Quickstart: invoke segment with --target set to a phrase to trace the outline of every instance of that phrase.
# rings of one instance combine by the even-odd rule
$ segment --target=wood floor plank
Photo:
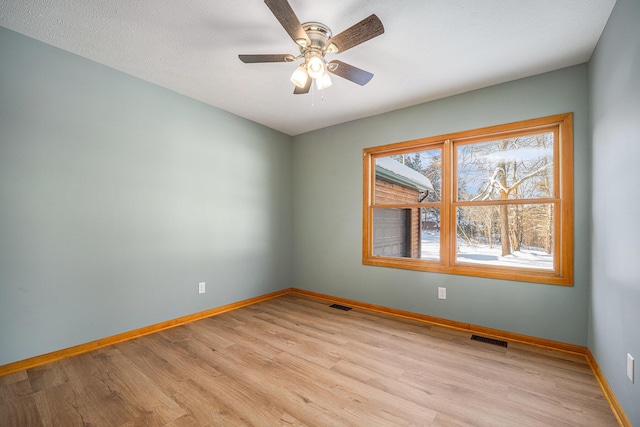
[[[34,394],[23,396],[8,398],[0,400],[0,425],[7,426],[43,426],[37,405],[36,399]]]
[[[618,424],[584,356],[510,342],[507,348],[469,340],[471,333],[354,308],[349,311],[335,310],[325,301],[290,294],[177,327],[20,372],[0,377],[0,426],[132,426],[136,425],[185,427],[198,426],[326,426],[377,426],[412,425],[450,427],[489,426],[614,426]]]
[[[161,352],[163,356],[169,356],[166,360],[154,351],[133,351],[125,353],[143,370],[155,365],[160,368],[153,368],[153,378],[155,383],[187,413],[169,424],[181,425],[193,423],[197,425],[252,425],[249,421],[225,403],[219,392],[224,389],[228,395],[228,381],[217,371],[208,374],[201,369],[189,369],[189,363],[184,361],[184,357],[172,357],[172,352]],[[193,352],[189,357],[193,359]]]
[[[26,371],[22,371],[4,376],[0,376],[0,399],[7,399],[27,395],[33,393],[33,390]]]
[[[339,348],[336,346],[332,346],[322,341],[298,332],[287,329],[261,319],[256,318],[250,325],[237,326],[235,329],[246,333],[255,337],[262,337],[269,338],[269,343],[284,352],[290,352],[311,363],[315,363],[330,369],[339,359]]]
[[[360,415],[365,420],[376,415],[384,425],[390,423],[408,425],[412,424],[423,425],[429,425],[436,416],[437,412],[406,399],[401,398],[386,391],[369,385],[365,382],[355,383],[352,378],[346,377],[333,370],[328,372],[319,366],[308,363],[287,353],[283,353],[276,359],[288,368],[292,376],[297,377],[301,381],[305,378],[316,378],[315,383],[330,391],[337,399],[336,403],[344,410],[349,410]]]
[[[153,381],[153,371],[143,371],[121,352],[120,348],[136,345],[136,342],[127,342],[119,344],[108,358],[101,359],[105,365],[106,374],[103,378],[101,386],[106,386],[110,394],[98,400],[94,399],[90,402],[97,408],[90,407],[85,416],[92,416],[93,412],[109,403],[121,404],[121,411],[125,410],[132,415],[132,421],[138,423],[146,422],[150,424],[159,425],[165,424],[184,415],[185,411],[159,387]],[[114,412],[110,410],[101,415],[105,417]],[[98,420],[92,420],[91,424],[95,424]],[[115,421],[113,425],[119,425]]]
[[[168,351],[163,345],[156,345],[155,350],[166,362],[164,376],[170,375],[163,387],[171,392],[172,397],[201,425],[211,422],[215,425],[258,425],[262,422],[272,425],[280,424],[281,420],[288,419],[295,424],[294,419],[280,409],[271,404],[270,398],[254,386],[249,387],[237,378],[245,372],[252,376],[251,369],[240,371],[234,360],[229,360],[223,350],[232,346],[227,346],[219,350],[211,347],[209,342],[194,339],[188,340],[188,344]],[[220,358],[224,359],[228,364],[220,363]],[[229,363],[232,368],[224,371]],[[161,379],[163,377],[155,374],[155,378]],[[150,363],[165,364],[157,361]],[[139,357],[132,354],[133,359]],[[148,362],[141,362],[141,366]],[[247,410],[250,404],[251,411]]]
[[[240,328],[229,328],[215,321],[218,318],[212,318],[210,319],[206,319],[209,323],[203,323],[203,325],[207,325],[207,327],[215,328],[217,334],[226,338],[229,339],[235,340],[236,343],[240,342],[245,345],[253,348],[267,358],[272,358],[280,354],[282,350],[274,345],[266,341],[263,336],[245,332]]]

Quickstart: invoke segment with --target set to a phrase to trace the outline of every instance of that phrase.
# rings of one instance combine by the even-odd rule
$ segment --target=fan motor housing
[[[326,25],[316,22],[309,22],[301,24],[311,42],[311,46],[300,46],[301,53],[304,54],[310,50],[320,52],[323,57],[327,49],[327,42],[332,36],[331,30]]]

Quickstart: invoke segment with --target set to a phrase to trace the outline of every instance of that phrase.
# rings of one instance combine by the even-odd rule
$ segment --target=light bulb
[[[316,79],[322,76],[325,72],[325,67],[324,62],[321,57],[317,56],[312,56],[307,63],[307,67],[308,73],[310,77]]]
[[[306,70],[305,69],[304,65],[300,65],[294,72],[292,76],[291,77],[291,82],[295,84],[296,86],[300,88],[304,88],[306,84],[309,77]]]
[[[331,86],[332,84],[329,74],[326,72],[320,77],[315,79],[316,86],[318,90],[323,90]]]

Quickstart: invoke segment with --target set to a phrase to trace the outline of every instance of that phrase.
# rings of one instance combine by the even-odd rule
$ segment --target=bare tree
[[[551,192],[551,180],[548,173],[553,165],[546,154],[548,150],[547,134],[514,138],[497,140],[484,143],[464,145],[458,152],[458,188],[459,198],[463,191],[470,195],[468,200],[477,201],[498,200],[505,201],[527,198],[543,197]],[[519,204],[502,203],[498,206],[500,239],[503,257],[515,251],[519,251],[525,239],[525,222],[529,220],[526,216],[533,214],[534,210],[528,209]],[[468,188],[472,177],[479,177],[483,182],[475,192]],[[492,230],[486,226],[480,227],[485,230],[487,239],[492,242]],[[536,228],[536,233],[550,235],[548,227],[543,231]],[[486,224],[490,219],[476,218],[476,221]],[[549,214],[545,220],[538,224],[552,223]],[[543,246],[550,251],[551,245],[548,241]],[[479,215],[484,211],[478,210]],[[533,233],[529,228],[528,233]],[[486,178],[482,179],[483,174]]]

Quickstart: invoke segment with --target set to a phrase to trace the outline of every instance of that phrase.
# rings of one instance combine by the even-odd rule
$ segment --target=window
[[[363,264],[426,271],[562,285],[573,285],[573,178],[572,113],[552,116],[469,131],[364,149],[363,252]]]

